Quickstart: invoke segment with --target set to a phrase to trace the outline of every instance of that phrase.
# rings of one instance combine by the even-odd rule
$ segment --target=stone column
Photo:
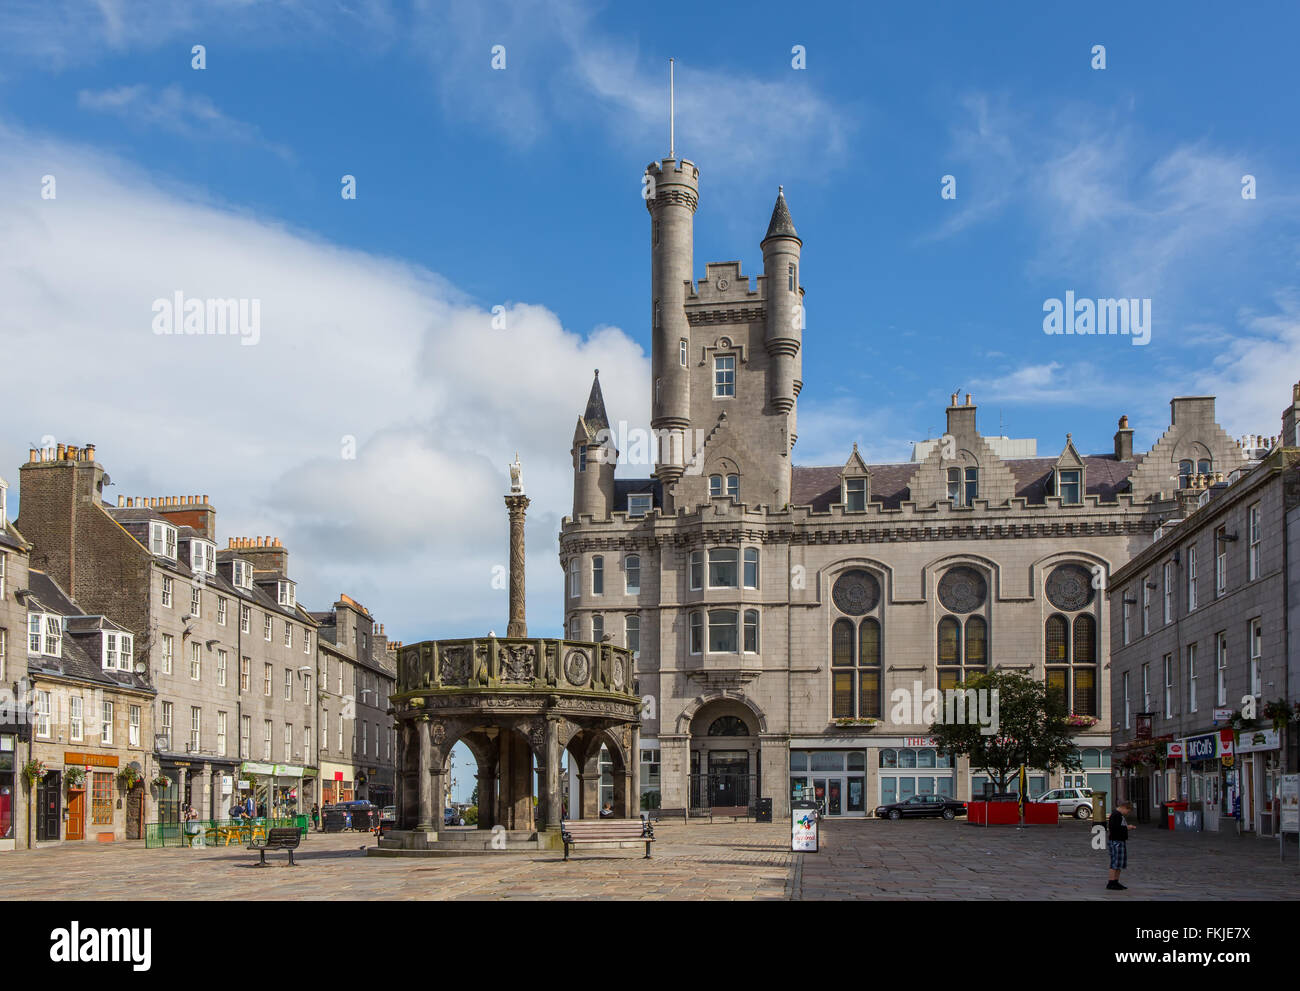
[[[495,806],[496,775],[495,770],[490,768],[486,769],[480,766],[477,774],[478,790],[478,829],[489,830],[496,823]]]
[[[525,516],[530,500],[524,494],[512,494],[505,497],[509,515],[510,533],[509,560],[510,565],[509,586],[509,615],[507,629],[507,638],[522,638],[527,636],[525,609]]]
[[[783,735],[760,734],[760,747],[759,760],[761,768],[760,781],[762,794],[752,798],[771,797],[774,822],[790,816],[789,753],[789,738]]]
[[[685,808],[689,807],[690,737],[685,735],[680,736],[661,733],[658,738],[660,753],[661,808]]]
[[[431,742],[429,734],[429,723],[426,717],[415,724],[415,731],[418,737],[419,755],[418,775],[419,813],[416,829],[428,832],[434,831],[432,782],[431,777]]]
[[[601,779],[599,769],[599,760],[597,756],[581,769],[580,775],[581,797],[581,818],[586,819],[599,819]]]

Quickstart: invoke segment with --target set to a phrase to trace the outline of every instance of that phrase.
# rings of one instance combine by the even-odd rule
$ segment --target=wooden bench
[[[651,821],[660,821],[670,819],[674,820],[679,819],[686,823],[688,816],[688,809],[684,808],[661,808],[646,810],[646,816]]]
[[[297,827],[272,827],[267,834],[262,835],[260,844],[255,837],[250,843],[249,849],[257,850],[260,854],[260,860],[256,867],[269,867],[265,860],[265,851],[270,850],[287,850],[289,857],[289,866],[296,866],[293,856],[293,851],[299,846],[301,839],[301,834]]]
[[[734,820],[741,817],[750,818],[750,811],[748,806],[717,806],[709,808],[709,813],[710,823],[715,817],[722,816],[729,816]]]
[[[638,819],[561,820],[561,832],[564,845],[564,860],[568,861],[570,848],[579,844],[597,846],[621,846],[629,842],[645,842],[645,859],[650,859],[651,844],[654,840],[652,823]]]

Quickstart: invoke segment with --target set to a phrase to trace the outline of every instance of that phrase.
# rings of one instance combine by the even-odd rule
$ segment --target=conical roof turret
[[[595,433],[599,428],[609,429],[610,426],[599,381],[599,372],[596,368],[592,386],[583,417],[588,429]]]
[[[792,237],[799,241],[783,192],[783,187],[778,187],[778,195],[764,241],[774,237]]]

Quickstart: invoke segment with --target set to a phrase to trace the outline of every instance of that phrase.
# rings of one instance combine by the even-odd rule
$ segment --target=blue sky
[[[0,471],[12,484],[32,442],[94,443],[122,495],[211,494],[221,535],[279,534],[289,546],[303,601],[319,609],[346,590],[405,641],[505,627],[505,598],[490,572],[505,560],[504,467],[519,449],[531,495],[529,612],[533,631],[557,634],[563,621],[555,535],[571,501],[567,446],[596,366],[613,416],[641,423],[648,413],[648,219],[639,191],[644,165],[667,154],[667,58],[677,60],[677,149],[702,169],[694,264],[739,258],[753,276],[777,185],[783,184],[801,238],[808,310],[797,463],[842,463],[856,440],[871,461],[905,460],[912,441],[940,433],[950,392],[973,392],[983,432],[1038,437],[1040,454],[1057,454],[1068,430],[1084,452],[1108,452],[1118,415],[1129,414],[1143,450],[1164,430],[1171,395],[1215,393],[1228,432],[1273,434],[1300,364],[1297,11],[1289,4],[1255,4],[1247,14],[1204,4],[979,5],[704,5],[673,21],[640,4],[440,4],[118,3],[10,3],[0,29],[0,287],[8,301],[0,320],[8,356],[58,365],[58,375],[21,382],[0,437]],[[150,303],[175,292],[263,299],[261,344],[151,335]],[[1066,294],[1152,299],[1152,343],[1043,335],[1043,302]],[[356,176],[357,199],[339,197],[343,175]],[[42,176],[57,177],[57,198],[40,198]],[[205,45],[207,68],[191,69],[192,45]],[[956,177],[956,200],[940,198],[942,176]],[[340,458],[342,437],[356,437],[358,458]],[[1241,198],[1244,174],[1256,176],[1257,199]],[[490,328],[492,307],[505,306],[507,329]],[[1105,45],[1106,69],[1092,69],[1093,45]],[[490,68],[496,44],[506,46],[506,69]],[[794,45],[806,48],[806,69],[791,67]]]

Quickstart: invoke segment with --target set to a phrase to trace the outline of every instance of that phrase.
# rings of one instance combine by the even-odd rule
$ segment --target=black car
[[[874,813],[877,818],[900,819],[906,817],[941,817],[947,820],[966,815],[967,809],[964,803],[949,797],[938,795],[916,795],[904,801],[885,805],[878,806]]]

